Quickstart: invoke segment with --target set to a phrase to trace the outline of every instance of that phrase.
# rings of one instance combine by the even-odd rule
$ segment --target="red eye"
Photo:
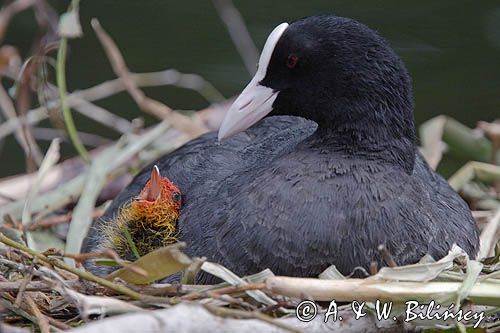
[[[298,56],[294,54],[290,54],[287,59],[286,62],[287,67],[289,68],[293,68],[298,64],[299,58]]]

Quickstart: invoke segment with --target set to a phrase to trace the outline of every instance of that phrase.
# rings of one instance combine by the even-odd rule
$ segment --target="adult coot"
[[[478,230],[466,204],[448,185],[446,181],[430,169],[416,149],[411,82],[405,66],[383,38],[364,25],[349,19],[326,15],[305,18],[290,24],[280,24],[270,35],[262,52],[257,73],[226,115],[217,138],[214,133],[204,135],[155,162],[163,173],[176,184],[183,193],[184,204],[179,221],[179,238],[188,244],[188,255],[203,255],[243,276],[269,267],[274,273],[295,276],[315,276],[333,263],[345,275],[359,266],[367,268],[372,261],[385,265],[377,246],[384,244],[398,265],[414,263],[427,253],[439,259],[456,243],[473,257],[478,250]],[[150,169],[146,168],[114,201],[100,224],[115,215],[120,205],[139,193],[148,179]],[[86,251],[92,251],[101,240],[97,227],[90,232]],[[201,275],[200,282],[212,282],[208,275]],[[267,115],[279,115],[267,118],[250,128],[254,124]]]

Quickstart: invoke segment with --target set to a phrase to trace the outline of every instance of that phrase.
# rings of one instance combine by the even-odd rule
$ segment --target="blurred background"
[[[416,109],[415,116],[418,124],[439,114],[448,115],[470,127],[475,127],[477,120],[491,121],[500,116],[500,3],[494,0],[396,1],[328,1],[324,0],[250,1],[234,0],[234,6],[238,8],[259,51],[271,29],[279,23],[315,14],[331,13],[356,19],[379,31],[390,42],[406,64],[413,78]],[[103,50],[90,26],[91,18],[96,17],[113,37],[120,48],[132,72],[148,72],[174,68],[183,72],[199,74],[209,81],[226,97],[234,96],[244,87],[250,76],[214,6],[213,1],[117,0],[84,1],[80,2],[80,18],[84,37],[69,41],[67,68],[68,91],[83,89],[116,77],[112,71]],[[16,15],[8,28],[4,43],[15,46],[21,51],[23,59],[29,55],[33,40],[38,32],[35,16],[30,9]],[[208,103],[196,93],[185,89],[164,86],[144,89],[147,95],[164,102],[175,109],[196,110],[206,107]],[[0,152],[0,178],[25,171],[25,156],[13,136],[8,136]],[[121,93],[95,103],[125,118],[131,119],[142,116],[149,125],[158,121],[140,112],[127,93]],[[116,139],[120,136],[78,114],[74,114],[78,130],[97,134],[105,138]],[[440,164],[440,171],[448,175],[459,166],[449,157]],[[60,14],[67,9],[68,1],[48,1]],[[62,154],[75,154],[70,144],[63,144]],[[49,141],[39,142],[44,151]],[[48,126],[46,121],[39,126]],[[3,0],[2,5],[11,2]]]

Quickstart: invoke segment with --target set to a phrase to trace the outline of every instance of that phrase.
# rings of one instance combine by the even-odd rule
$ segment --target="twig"
[[[149,285],[141,285],[143,286],[135,285],[131,286],[132,289],[139,292],[143,294],[158,296],[178,296],[182,294],[192,293],[193,292],[208,288],[211,286],[209,285],[186,285],[164,284],[153,284]]]
[[[49,323],[46,316],[42,314],[39,308],[38,307],[29,295],[26,295],[25,299],[27,304],[31,310],[33,314],[37,319],[39,328],[40,328],[41,333],[49,333],[50,331]]]
[[[55,254],[65,257],[70,258],[74,260],[78,263],[82,263],[92,258],[106,257],[111,259],[117,264],[133,272],[142,276],[147,277],[148,275],[147,271],[139,267],[135,266],[131,263],[120,258],[118,254],[114,250],[110,249],[105,249],[104,251],[95,253],[91,253],[69,254],[65,253]]]
[[[248,283],[248,284],[237,286],[230,286],[218,289],[212,290],[211,291],[212,293],[220,295],[225,294],[231,294],[238,293],[250,290],[260,290],[265,288],[266,287],[265,283]]]
[[[21,131],[29,149],[26,155],[26,169],[27,173],[35,172],[40,163],[41,151],[35,139],[31,130],[31,126],[25,121],[26,117],[25,116],[31,105],[31,83],[34,72],[38,65],[35,61],[31,61],[32,57],[26,63],[22,70],[16,83],[16,92],[15,99],[17,112],[21,121]],[[34,43],[33,47],[38,48],[38,38]]]
[[[53,216],[54,217],[49,217],[42,219],[39,220],[35,222],[30,226],[29,230],[32,231],[36,230],[40,228],[46,228],[51,227],[55,225],[67,223],[71,222],[72,214],[71,212],[66,214]],[[95,209],[92,216],[93,218],[97,218],[103,215],[104,211],[103,209],[99,208]]]
[[[286,297],[281,297],[282,299],[277,300],[277,303],[273,305],[269,305],[259,308],[260,312],[265,313],[273,313],[279,311],[284,307],[289,308],[293,308],[297,306],[298,302],[294,302],[290,299],[284,298]]]
[[[174,127],[187,134],[191,137],[196,137],[208,131],[207,129],[199,123],[195,123],[192,119],[176,112],[166,105],[148,97],[135,85],[134,81],[130,78],[130,74],[125,62],[118,48],[110,36],[103,29],[97,19],[92,19],[91,24],[107,55],[113,69],[116,75],[121,78],[128,92],[142,111],[146,111],[160,119],[166,120]]]
[[[74,94],[68,95],[68,103],[71,108],[83,115],[103,125],[123,134],[131,132],[133,126],[131,122],[103,108],[85,100],[86,99],[80,98]],[[57,87],[47,82],[43,91],[53,99],[58,96]],[[50,99],[46,99],[44,104],[54,104],[46,102]]]
[[[44,141],[51,141],[55,137],[61,138],[61,142],[68,142],[68,136],[66,131],[61,129],[48,128],[34,127],[32,131],[34,138]],[[95,134],[85,132],[77,131],[77,133],[81,141],[87,146],[94,147],[98,147],[104,145],[109,144],[113,141],[111,140]]]
[[[14,304],[15,306],[19,307],[23,299],[26,287],[31,281],[33,277],[33,274],[34,264],[32,264],[28,271],[26,276],[22,279],[16,298]]]
[[[73,107],[76,111],[85,116],[97,122],[113,129],[119,133],[123,134],[131,132],[133,126],[131,122],[123,118],[118,116],[111,112],[103,108],[85,100],[79,98],[75,98],[75,103]],[[83,135],[79,134],[80,138]]]
[[[206,291],[206,296],[226,303],[233,304],[253,310],[257,310],[258,308],[254,305],[247,302],[240,298],[236,298],[231,296],[227,294],[219,295],[215,293],[212,291]]]
[[[101,257],[110,257],[114,259],[114,251],[110,249],[106,249],[106,250],[101,252],[87,253],[74,254],[66,253],[62,250],[58,249],[49,249],[42,253],[42,254],[48,257],[53,256],[65,257],[73,259],[78,263],[82,263],[92,258]]]
[[[21,119],[25,117],[17,117],[17,113],[13,103],[9,97],[3,86],[0,86],[0,109],[7,120],[12,120],[14,119],[19,122],[19,126],[16,127],[15,132],[15,137],[23,149],[26,156],[31,156],[38,165],[41,163],[42,157],[41,153],[35,148],[31,148],[22,130],[22,127],[24,123],[23,119]]]
[[[0,264],[4,265],[19,272],[25,272],[29,269],[24,264],[14,261],[7,259],[2,256],[1,258],[0,256]],[[21,280],[21,284],[20,287],[22,287],[22,281],[24,280]]]
[[[122,285],[116,284],[105,279],[96,276],[92,274],[70,266],[63,262],[57,259],[47,257],[42,254],[27,247],[6,237],[3,233],[0,233],[0,242],[17,249],[27,253],[39,259],[48,265],[52,265],[64,270],[68,271],[76,275],[85,280],[91,281],[115,291],[136,300],[141,300],[144,298],[141,294],[130,289]]]
[[[15,118],[8,119],[0,125],[0,139],[11,134],[19,129],[21,125],[21,119]],[[44,107],[39,107],[28,112],[26,118],[26,122],[31,125],[39,123],[39,122],[48,118],[47,109]]]
[[[4,294],[2,299],[0,297],[0,304],[4,306],[14,313],[19,315],[38,325],[40,324],[36,316],[32,312],[32,310],[28,307],[26,303],[22,303],[20,307],[17,307],[11,303],[13,301],[13,297],[8,294]],[[48,320],[49,324],[59,329],[66,330],[72,327],[57,320],[50,317],[44,317]]]
[[[178,296],[182,294],[192,293],[204,289],[211,287],[210,285],[183,285],[161,284],[153,284],[144,286],[134,285],[130,286],[131,289],[140,293],[143,295],[160,296]],[[115,291],[97,284],[79,280],[77,281],[72,281],[64,280],[64,285],[67,287],[77,291],[89,294],[98,294],[115,295],[120,294]],[[54,290],[53,283],[43,280],[38,281],[32,281],[25,286],[25,291],[31,291],[50,292]],[[16,292],[21,288],[22,280],[16,281],[1,281],[0,277],[0,293]]]
[[[199,94],[209,102],[214,103],[225,101],[225,97],[209,82],[199,75],[191,73],[182,73],[175,69],[169,69],[156,72],[136,73],[129,72],[129,77],[135,84],[138,87],[173,86],[196,91]],[[90,101],[97,99],[101,99],[107,96],[126,90],[126,86],[121,78],[111,80],[73,94],[81,94],[81,98]]]
[[[213,295],[234,294],[244,292],[250,290],[260,290],[266,287],[265,283],[257,283],[253,284],[248,284],[236,286],[230,286],[209,291]],[[185,295],[180,298],[186,300],[193,300],[205,297],[208,293],[201,291],[203,292],[196,292]]]
[[[58,36],[57,36],[59,16],[57,10],[51,7],[47,0],[37,0],[34,9],[35,18],[41,31],[45,31],[45,35],[41,38],[45,41],[45,46],[50,45],[51,44],[55,46],[52,42],[58,40]],[[44,51],[47,52],[47,50]]]
[[[382,244],[378,246],[378,250],[382,255],[385,261],[389,267],[396,267],[397,265],[391,253],[390,253],[385,245],[386,244]]]
[[[63,280],[65,286],[74,290],[87,293],[98,294],[111,294],[116,295],[117,293],[110,292],[110,289],[92,283],[79,281],[69,281]],[[54,284],[51,282],[43,280],[38,281],[32,281],[26,285],[25,291],[50,292],[54,290]],[[0,290],[2,293],[13,292],[17,292],[21,287],[22,281],[16,281],[12,282],[0,282]]]
[[[212,102],[224,101],[224,97],[207,81],[198,75],[181,73],[173,69],[169,69],[164,71],[145,73],[130,73],[130,77],[138,87],[151,87],[169,85],[177,86],[182,88],[193,89],[199,93],[208,100]],[[84,100],[89,102],[99,100],[124,91],[126,88],[122,80],[120,78],[104,82],[90,88],[74,92],[69,95],[67,100],[69,107],[76,108]],[[27,112],[26,122],[32,125],[36,124],[43,120],[48,118],[48,109],[60,106],[60,102],[58,99],[48,103],[47,105],[38,107]],[[21,124],[18,118],[9,119],[0,126],[0,139],[16,131]]]
[[[0,297],[0,304],[3,308],[4,307],[13,313],[14,313],[24,318],[25,318],[35,324],[38,324],[38,321],[35,316],[33,316],[22,309],[19,308],[15,306],[10,302],[4,298]],[[5,296],[6,295],[2,296],[5,297]]]
[[[48,316],[44,317],[48,320],[49,324],[55,327],[60,330],[69,330],[73,328],[71,326],[54,318]]]
[[[234,5],[231,0],[213,0],[214,5],[221,19],[225,25],[230,36],[245,65],[247,70],[250,75],[254,75],[256,71],[256,67],[259,57],[259,53],[251,37],[240,13]]]
[[[377,274],[378,270],[378,262],[374,261],[372,261],[370,265],[370,274],[373,275]]]

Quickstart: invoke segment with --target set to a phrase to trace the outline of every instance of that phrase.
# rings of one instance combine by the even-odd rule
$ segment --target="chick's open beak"
[[[288,27],[288,23],[282,23],[273,30],[269,36],[264,47],[259,60],[258,70],[253,78],[230,108],[224,118],[218,133],[218,140],[221,141],[247,129],[272,111],[272,106],[279,92],[260,84],[266,75],[268,65],[276,45],[281,36]]]
[[[156,201],[160,196],[161,192],[161,175],[158,167],[155,165],[152,170],[150,179],[141,192],[136,198],[136,200],[143,200],[147,201],[152,202]]]

